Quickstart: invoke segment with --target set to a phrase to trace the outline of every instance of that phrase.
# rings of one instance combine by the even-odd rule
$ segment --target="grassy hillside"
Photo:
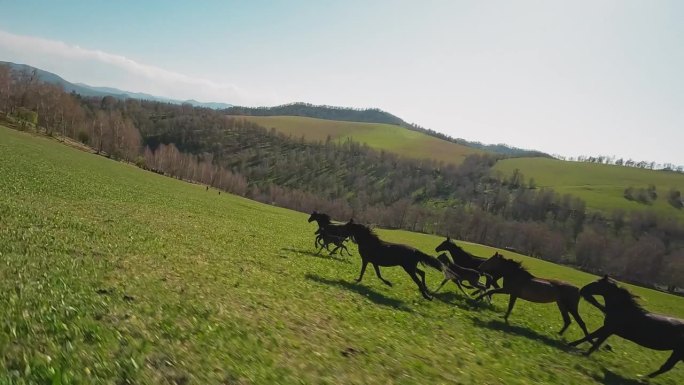
[[[626,384],[662,365],[668,353],[650,351],[614,337],[608,340],[613,351],[603,349],[586,359],[555,334],[562,322],[555,305],[535,305],[519,300],[508,327],[499,320],[507,300],[497,297],[492,306],[476,306],[459,295],[450,283],[432,303],[422,299],[408,276],[397,268],[384,268],[383,275],[395,284],[387,288],[369,271],[361,285],[353,282],[360,266],[355,247],[349,247],[355,255],[347,258],[329,258],[311,254],[315,225],[306,222],[306,215],[257,203],[168,178],[58,144],[53,141],[0,127],[0,286],[0,383],[188,383],[192,384],[353,383],[604,384]],[[523,260],[535,274],[569,280],[581,286],[594,278],[574,270],[508,253]],[[649,309],[684,317],[684,299],[645,289],[636,289]],[[408,243],[429,252],[442,240],[436,237],[399,231],[380,231],[382,238]],[[684,384],[684,366],[680,363],[675,369],[650,384]],[[600,324],[601,316],[584,302],[579,309],[592,330]],[[490,255],[494,249],[468,244],[464,247],[480,255]],[[440,274],[430,270],[427,283],[433,288],[439,283]],[[574,323],[565,335],[568,340],[580,337],[580,330]]]
[[[458,164],[468,155],[484,151],[440,139],[415,131],[394,125],[375,123],[366,123],[328,120],[293,116],[238,116],[268,128],[272,127],[279,131],[294,137],[299,137],[303,136],[307,139],[317,141],[325,141],[328,136],[336,140],[343,140],[350,138],[358,142],[366,143],[371,147],[397,153],[408,157],[420,159],[433,159],[449,163]]]
[[[525,178],[534,178],[539,187],[550,187],[561,194],[568,193],[578,196],[586,201],[589,208],[596,210],[604,210],[623,209],[627,211],[638,209],[651,208],[661,213],[678,216],[684,220],[684,211],[673,208],[667,201],[667,194],[672,187],[684,192],[684,175],[670,172],[640,169],[609,165],[562,161],[553,159],[535,158],[518,158],[499,161],[494,169],[508,175],[517,168],[524,174]],[[652,205],[646,205],[627,200],[622,196],[626,187],[633,186],[639,188],[646,188],[650,183],[655,185],[659,196]]]

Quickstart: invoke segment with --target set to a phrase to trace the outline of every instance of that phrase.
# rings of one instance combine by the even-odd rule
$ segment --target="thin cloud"
[[[137,62],[127,57],[98,50],[89,49],[59,41],[30,36],[18,35],[0,30],[0,52],[26,61],[26,64],[40,66],[40,63],[48,63],[56,61],[66,62],[80,68],[95,64],[104,65],[124,72],[123,80],[125,84],[108,84],[106,79],[99,80],[97,85],[104,85],[122,88],[131,85],[137,85],[138,89],[125,89],[134,92],[163,93],[161,96],[184,99],[197,98],[207,101],[217,101],[238,104],[258,104],[278,98],[271,92],[260,94],[251,93],[232,84],[224,84],[167,70],[163,68]],[[87,82],[87,79],[73,79],[74,81]],[[101,68],[97,73],[102,74]]]

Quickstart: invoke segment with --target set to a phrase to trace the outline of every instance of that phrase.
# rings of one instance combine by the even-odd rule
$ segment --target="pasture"
[[[574,322],[562,339],[555,334],[563,323],[555,305],[533,304],[519,300],[507,326],[501,319],[508,297],[495,297],[492,305],[476,304],[463,298],[451,282],[431,302],[423,299],[407,275],[398,268],[383,268],[383,276],[394,283],[393,287],[384,286],[369,269],[360,285],[354,282],[361,266],[356,247],[350,246],[353,257],[331,257],[313,254],[315,224],[306,222],[308,215],[265,205],[159,175],[61,145],[55,141],[0,127],[0,310],[0,384],[70,383],[95,384],[151,383],[208,384],[326,383],[475,384],[637,384],[639,376],[657,369],[670,353],[648,350],[614,336],[607,341],[611,349],[602,349],[588,358],[564,344],[583,335]],[[535,275],[563,279],[581,286],[595,278],[579,271],[503,251],[505,255],[523,260]],[[684,317],[684,299],[647,289],[633,288],[650,310]],[[432,255],[443,238],[407,232],[379,230],[382,239],[411,244]],[[649,384],[684,384],[684,363]],[[602,316],[584,301],[579,309],[591,331],[601,324]],[[496,249],[460,242],[466,251],[489,257]],[[441,282],[441,274],[426,267],[429,288],[433,289]]]
[[[526,179],[534,178],[538,187],[549,187],[561,194],[571,194],[585,200],[589,209],[609,212],[615,209],[621,209],[627,212],[634,210],[652,209],[661,214],[669,215],[684,219],[684,210],[676,209],[667,202],[667,195],[671,188],[684,192],[684,175],[672,172],[648,170],[611,165],[564,161],[545,158],[515,158],[498,161],[493,170],[500,172],[504,175],[511,175],[516,168],[520,170]],[[650,184],[655,185],[658,197],[650,206],[625,199],[623,195],[625,189],[630,186],[637,188],[645,188]]]
[[[350,138],[357,142],[365,143],[370,147],[395,153],[417,159],[431,159],[459,165],[467,155],[484,152],[481,150],[450,142],[399,126],[386,124],[326,120],[306,117],[288,116],[234,116],[254,122],[266,128],[274,128],[278,131],[296,138],[302,137],[311,141],[325,141],[329,135],[334,141],[343,141]]]

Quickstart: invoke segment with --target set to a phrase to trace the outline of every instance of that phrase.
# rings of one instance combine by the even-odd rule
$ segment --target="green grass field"
[[[526,179],[533,177],[539,187],[551,187],[557,192],[563,194],[568,193],[585,200],[589,209],[611,211],[615,209],[622,209],[626,211],[638,210],[646,208],[652,209],[660,213],[675,216],[684,219],[684,210],[675,209],[667,201],[667,195],[672,187],[684,192],[684,175],[672,172],[657,171],[591,163],[571,162],[542,158],[516,158],[499,161],[493,169],[509,175],[517,168],[522,172]],[[625,199],[623,195],[625,188],[632,186],[638,188],[645,188],[650,184],[654,184],[659,196],[652,205],[646,205]]]
[[[421,384],[453,383],[470,384],[637,384],[637,375],[649,373],[661,365],[669,353],[648,350],[613,336],[608,341],[613,351],[603,349],[587,359],[563,343],[582,336],[574,322],[563,339],[556,334],[562,323],[556,306],[518,302],[507,327],[500,318],[508,298],[495,298],[493,305],[472,305],[449,283],[433,302],[424,301],[407,275],[398,268],[384,268],[383,275],[395,284],[387,288],[369,271],[361,284],[352,283],[361,265],[354,246],[352,257],[334,258],[312,255],[315,224],[306,223],[307,215],[262,204],[165,177],[65,146],[51,140],[0,127],[0,310],[0,384],[114,384],[137,383],[165,384],[380,383]],[[524,260],[534,273],[583,285],[593,280],[592,276],[564,267],[507,253]],[[637,289],[648,309],[684,317],[684,299],[646,289]],[[429,252],[442,240],[437,237],[400,231],[380,231],[382,238],[408,243]],[[650,384],[684,384],[684,363]],[[601,316],[584,301],[579,309],[592,330],[600,324]],[[465,243],[466,249],[486,257],[494,249]],[[430,270],[427,283],[434,289],[442,277]]]
[[[302,136],[309,140],[316,141],[325,141],[329,134],[333,140],[345,140],[351,137],[354,141],[365,143],[371,147],[418,159],[433,159],[448,163],[459,164],[467,155],[484,152],[477,149],[440,139],[415,131],[394,125],[385,124],[338,121],[292,116],[239,116],[268,128],[274,128],[278,131],[298,138]]]

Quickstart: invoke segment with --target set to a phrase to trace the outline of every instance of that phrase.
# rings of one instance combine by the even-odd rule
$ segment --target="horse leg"
[[[433,290],[433,294],[437,293],[437,292],[450,280],[445,278],[440,285],[434,292]]]
[[[590,333],[583,338],[580,339],[569,343],[568,345],[572,346],[576,346],[580,344],[588,341],[592,341],[595,338],[600,334],[604,332],[606,328],[607,327],[603,326],[598,329],[591,333]]]
[[[648,375],[649,378],[652,378],[656,376],[666,372],[672,369],[676,363],[684,358],[684,353],[683,355],[681,351],[675,350],[665,363],[656,371]]]
[[[343,244],[341,244],[341,246],[342,250],[347,252],[348,256],[351,256],[352,255],[349,251],[347,247]],[[342,255],[342,251],[341,250],[340,255]]]
[[[330,256],[334,255],[337,251],[339,248],[340,250],[340,246],[336,244],[336,246],[329,254]]]
[[[368,263],[368,261],[364,260],[362,262],[362,266],[359,277],[356,280],[356,282],[360,282],[362,279],[365,273],[366,268]]]
[[[423,289],[427,292],[428,291],[426,283],[425,272],[420,269],[416,267],[415,270],[416,273],[421,277],[422,281],[422,285]]]
[[[477,290],[472,292],[472,296],[478,293],[486,291],[489,287],[494,287],[494,289],[499,289],[500,287],[497,283],[492,276],[486,273],[482,273],[485,277],[485,289],[481,290]],[[488,296],[489,302],[491,302],[492,298],[491,294],[489,295]]]
[[[470,297],[465,291],[458,278],[454,279],[454,281],[459,288],[464,294],[466,297],[470,298]]]
[[[501,293],[502,294],[510,294],[504,289],[506,288],[497,288],[495,289],[494,289],[487,291],[476,298],[475,300],[481,300],[484,296],[488,296],[491,298],[492,295]]]
[[[568,313],[568,310],[564,304],[559,300],[557,303],[559,310],[561,313],[564,323],[563,327],[562,328],[558,333],[560,336],[564,333],[571,323],[571,319]]]
[[[392,285],[392,283],[382,277],[378,265],[374,264],[373,265],[377,276],[382,282],[391,287]]]
[[[487,288],[487,287],[478,281],[476,281],[475,280],[474,285],[477,289],[475,292],[475,293],[486,292]],[[473,282],[470,283],[473,284]],[[491,297],[490,298],[491,300]]]
[[[588,356],[599,348],[602,343],[611,335],[613,334],[613,333],[604,328],[604,330],[596,336],[596,340],[593,344],[591,348],[583,355]]]
[[[412,279],[415,282],[424,298],[428,300],[432,300],[432,298],[427,292],[427,290],[423,285],[419,279],[416,274],[416,270],[419,270],[415,267],[410,267],[402,266],[407,273]]]
[[[586,325],[580,315],[578,311],[579,297],[577,301],[573,306],[568,309],[570,313],[583,331],[585,335],[585,336],[589,335]]]
[[[512,310],[517,299],[517,296],[511,294],[509,298],[509,302],[507,311],[505,315],[503,317],[506,323],[508,323],[508,318]]]

